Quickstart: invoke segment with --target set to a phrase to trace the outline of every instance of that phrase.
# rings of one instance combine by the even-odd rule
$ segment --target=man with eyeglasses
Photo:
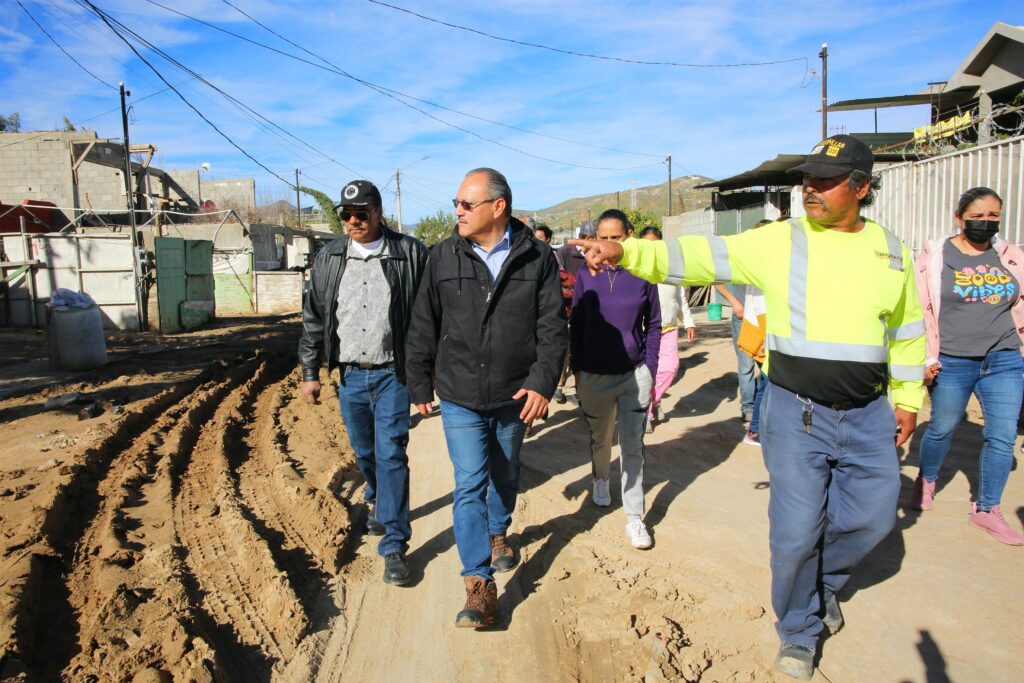
[[[480,168],[467,173],[453,201],[458,222],[453,234],[434,247],[416,302],[408,339],[407,372],[411,400],[424,417],[430,414],[435,391],[440,399],[442,423],[455,476],[453,524],[467,595],[465,606],[456,616],[456,626],[478,628],[495,623],[498,596],[493,573],[513,570],[518,561],[506,538],[519,486],[519,454],[527,422],[543,415],[557,383],[567,342],[566,320],[555,257],[549,246],[539,241],[528,227],[511,216],[512,198],[507,179],[494,169]]]
[[[303,373],[301,393],[314,404],[321,394],[320,367],[325,360],[329,371],[340,367],[339,396],[341,411],[358,465],[366,481],[364,497],[370,507],[366,533],[382,537],[377,548],[385,563],[383,582],[403,586],[411,579],[406,554],[411,534],[409,510],[409,472],[407,454],[410,402],[405,377],[406,338],[416,293],[427,262],[428,250],[420,240],[390,230],[384,222],[380,192],[369,180],[353,180],[342,189],[341,202],[335,207],[348,233],[324,246],[318,253],[311,272],[309,288],[305,299],[299,355]]]

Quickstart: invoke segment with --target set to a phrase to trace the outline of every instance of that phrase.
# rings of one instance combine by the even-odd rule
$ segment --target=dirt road
[[[522,491],[512,530],[523,562],[498,580],[503,620],[485,633],[452,628],[464,596],[451,526],[451,473],[437,416],[415,422],[411,443],[414,581],[406,589],[383,585],[374,540],[363,537],[360,477],[345,440],[335,398],[311,407],[297,396],[294,349],[297,320],[240,323],[181,337],[113,339],[113,363],[105,369],[37,387],[16,380],[18,368],[0,367],[0,598],[0,680],[257,680],[758,681],[775,680],[770,666],[777,646],[768,601],[767,478],[758,449],[741,445],[732,350],[723,327],[704,327],[701,341],[682,350],[685,373],[665,402],[670,420],[648,438],[647,519],[657,544],[647,553],[628,547],[617,492],[608,510],[590,505],[586,430],[573,404],[558,406],[523,447]],[[974,406],[944,469],[935,510],[923,516],[901,512],[897,530],[870,556],[842,596],[848,626],[824,643],[821,681],[1016,681],[1022,679],[1024,552],[998,544],[965,524],[981,421]],[[1013,473],[1004,500],[1007,516],[1024,519],[1024,479]],[[79,392],[80,401],[64,410],[45,409],[45,400]],[[904,501],[916,466],[916,449],[904,457]],[[32,338],[0,336],[0,348],[24,349]],[[94,401],[104,413],[79,421],[77,411]]]

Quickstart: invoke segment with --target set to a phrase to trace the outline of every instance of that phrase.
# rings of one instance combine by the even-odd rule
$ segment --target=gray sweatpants
[[[653,382],[649,369],[643,363],[631,372],[611,375],[580,372],[577,393],[591,433],[591,455],[594,478],[608,479],[616,421],[618,417],[621,478],[621,493],[624,510],[628,516],[642,516],[645,510],[643,486],[644,456],[644,422],[650,402]]]

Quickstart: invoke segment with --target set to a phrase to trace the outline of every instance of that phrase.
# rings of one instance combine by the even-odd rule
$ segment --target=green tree
[[[7,116],[0,115],[0,132],[20,132],[20,115],[17,111]]]
[[[344,229],[340,218],[333,208],[334,204],[333,200],[321,191],[306,187],[300,185],[299,190],[304,193],[313,197],[318,204],[322,212],[327,218],[331,231],[339,235],[344,234]]]
[[[427,246],[432,246],[446,237],[451,234],[457,218],[450,212],[439,210],[434,215],[423,218],[416,225],[415,236],[424,242]]]
[[[648,226],[662,227],[662,219],[660,215],[657,215],[648,210],[638,208],[634,209],[624,209],[624,213],[626,214],[634,228],[637,232]]]

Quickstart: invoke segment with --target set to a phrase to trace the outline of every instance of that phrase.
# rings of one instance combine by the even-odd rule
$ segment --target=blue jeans
[[[407,389],[398,379],[393,368],[365,370],[352,366],[344,366],[339,389],[339,400],[350,443],[356,455],[357,464],[366,481],[365,500],[374,506],[375,518],[385,527],[385,533],[378,545],[378,551],[382,556],[395,552],[406,552],[411,534],[409,510],[409,473],[407,451],[409,436],[409,415],[410,401]]]
[[[950,447],[952,435],[962,418],[971,394],[978,396],[984,415],[984,441],[979,460],[979,487],[977,499],[978,509],[987,511],[1000,504],[1001,496],[1013,464],[1013,449],[1024,388],[1024,361],[1017,349],[989,352],[985,357],[971,358],[940,355],[941,369],[931,390],[931,418],[920,445],[920,475],[929,482],[934,482]]]
[[[453,521],[456,544],[463,567],[461,575],[493,580],[489,535],[504,535],[510,525],[519,487],[519,454],[525,432],[525,425],[519,417],[522,408],[521,404],[485,411],[475,411],[442,400],[440,404],[443,427],[455,478]]]
[[[757,366],[752,356],[739,349],[737,344],[742,320],[734,315],[731,320],[732,325],[731,329],[734,348],[738,361],[738,379],[741,409],[743,416],[753,415],[755,397],[758,381]]]
[[[884,395],[863,407],[840,411],[821,404],[813,404],[811,434],[806,433],[802,420],[804,404],[797,395],[769,382],[762,404],[761,445],[770,483],[769,513],[773,608],[778,619],[776,628],[781,641],[814,648],[823,625],[820,618],[825,590],[834,594],[844,587],[854,566],[889,533],[895,523],[900,480],[899,467],[894,438],[896,426],[893,410]]]
[[[766,388],[769,381],[765,374],[761,371],[757,382],[754,399],[754,404],[748,430],[753,434],[760,434],[760,410]],[[759,369],[763,370],[762,366],[758,365]]]

